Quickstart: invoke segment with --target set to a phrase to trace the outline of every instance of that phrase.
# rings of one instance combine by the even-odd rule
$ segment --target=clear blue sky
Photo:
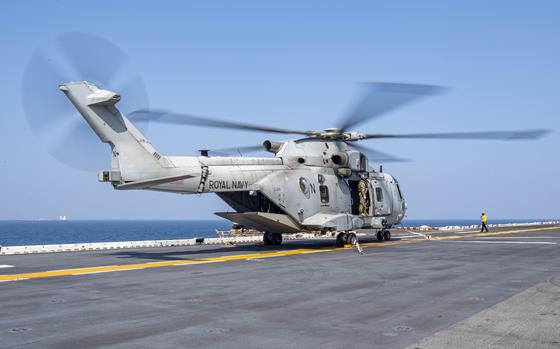
[[[384,169],[399,178],[409,205],[409,218],[476,218],[484,208],[491,218],[559,218],[560,164],[558,160],[560,103],[560,2],[556,1],[255,1],[153,2],[125,1],[12,1],[3,3],[0,12],[0,93],[2,105],[0,124],[0,184],[0,219],[38,218],[66,215],[70,218],[211,218],[213,212],[227,208],[215,195],[189,196],[138,191],[119,192],[97,181],[95,173],[79,172],[58,162],[44,150],[44,145],[31,131],[22,112],[20,89],[25,64],[34,50],[58,34],[69,31],[87,31],[112,40],[127,53],[147,84],[151,106],[192,113],[302,129],[328,128],[350,104],[360,81],[392,81],[433,84],[450,87],[450,93],[420,102],[362,126],[362,132],[426,132],[537,128],[548,128],[556,132],[537,142],[419,141],[370,141],[368,146],[416,161],[402,164],[385,164]],[[148,137],[163,154],[193,155],[196,149],[256,144],[275,135],[162,125],[150,128]]]

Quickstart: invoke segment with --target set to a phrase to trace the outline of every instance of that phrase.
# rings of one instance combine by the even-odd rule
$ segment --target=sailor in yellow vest
[[[484,232],[486,229],[486,232],[488,232],[487,221],[487,216],[485,212],[482,212],[481,217],[481,232]]]

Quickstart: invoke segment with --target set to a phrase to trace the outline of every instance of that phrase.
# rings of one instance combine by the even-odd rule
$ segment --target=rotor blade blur
[[[143,79],[139,76],[134,76],[126,81],[117,85],[113,91],[121,95],[121,99],[118,104],[118,108],[124,113],[131,112],[143,108],[148,108],[148,94]]]
[[[122,95],[123,99],[118,106],[123,113],[148,106],[147,94],[143,82],[129,65],[124,65],[127,59],[123,51],[111,42],[92,34],[74,32],[62,34],[47,42],[31,56],[24,73],[22,84],[22,101],[25,114],[32,130],[40,136],[46,147],[54,157],[69,166],[83,170],[105,168],[110,159],[110,150],[100,142],[70,102],[58,88],[61,83],[86,80],[104,88],[110,89]]]
[[[343,131],[350,129],[364,122],[378,117],[383,114],[397,109],[423,97],[431,96],[442,93],[445,89],[437,86],[413,84],[397,83],[366,83],[363,94],[355,106],[339,123],[339,127]]]
[[[170,124],[185,125],[209,127],[229,129],[237,129],[242,130],[263,132],[287,134],[299,134],[309,136],[316,133],[312,131],[302,131],[258,125],[246,123],[242,123],[233,121],[208,118],[172,112],[172,111],[152,109],[140,109],[131,113],[131,120],[138,121],[152,121]]]
[[[541,138],[547,135],[551,131],[544,129],[535,129],[533,130],[509,131],[493,131],[471,132],[443,133],[410,134],[367,134],[361,139],[380,139],[385,138],[418,139],[442,139],[475,140],[505,140],[509,141],[520,140],[533,140]]]
[[[71,167],[87,172],[98,171],[106,167],[107,163],[110,162],[110,151],[107,145],[100,142],[99,138],[95,134],[86,124],[84,120],[76,120],[69,123],[62,134],[57,139],[57,141],[48,148],[50,154],[58,160]]]
[[[63,34],[56,38],[56,43],[59,49],[66,59],[68,64],[73,68],[73,74],[83,80],[93,82],[107,88],[113,79],[117,77],[127,58],[124,52],[111,42],[89,33],[72,32]]]
[[[121,95],[121,99],[118,104],[119,110],[127,117],[127,113],[142,108],[148,108],[149,104],[147,91],[143,79],[138,75],[137,75],[117,85],[113,90]],[[145,122],[134,124],[145,136],[149,125],[149,123]]]
[[[353,142],[351,143],[346,143],[352,148],[359,151],[368,157],[368,160],[378,162],[409,162],[410,160],[405,159],[396,157],[389,154],[378,151]]]
[[[24,112],[29,125],[33,131],[39,134],[57,127],[65,119],[65,115],[73,110],[72,106],[60,91],[57,86],[65,79],[69,77],[69,74],[57,66],[53,58],[42,51],[38,51],[33,54],[26,67],[23,78],[22,85],[22,100]]]

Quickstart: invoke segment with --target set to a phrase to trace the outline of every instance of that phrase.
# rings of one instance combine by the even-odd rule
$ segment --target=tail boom
[[[62,84],[58,86],[80,113],[101,141],[110,145],[112,154],[111,173],[120,172],[120,178],[127,180],[140,180],[147,177],[162,177],[168,175],[166,169],[174,166],[170,161],[159,153],[136,127],[116,108],[116,104],[121,100],[121,96],[114,92],[100,89],[93,84],[85,81]]]

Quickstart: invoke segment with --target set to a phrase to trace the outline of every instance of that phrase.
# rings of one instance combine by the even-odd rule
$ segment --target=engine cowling
[[[263,142],[263,146],[266,151],[270,152],[275,154],[279,152],[284,143],[282,142],[276,142],[268,140],[266,140]]]
[[[340,154],[335,154],[331,156],[331,158],[332,162],[336,165],[342,166],[346,166],[348,163],[348,155],[345,153],[338,153]]]

